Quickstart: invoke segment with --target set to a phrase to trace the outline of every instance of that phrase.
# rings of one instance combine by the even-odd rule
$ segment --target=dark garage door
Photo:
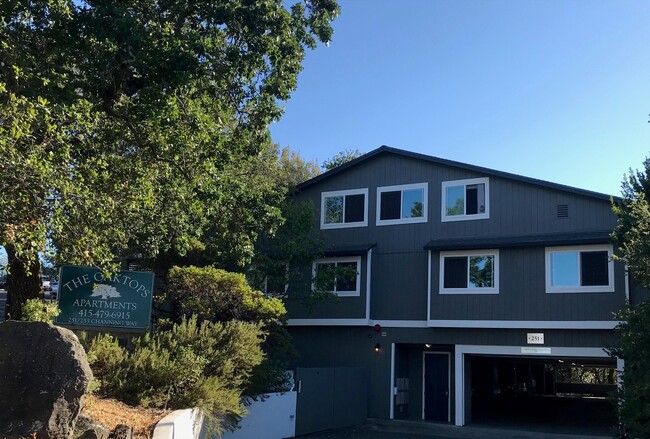
[[[607,435],[616,423],[615,407],[608,397],[616,388],[616,371],[611,359],[603,359],[492,357],[475,355],[470,357],[472,399],[470,423],[474,424],[521,428],[546,432]]]

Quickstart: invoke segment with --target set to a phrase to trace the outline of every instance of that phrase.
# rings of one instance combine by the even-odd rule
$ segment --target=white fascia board
[[[472,354],[485,355],[508,356],[541,356],[537,353],[531,354],[523,354],[521,351],[521,346],[504,346],[482,345],[455,345],[455,352],[458,354]],[[567,347],[545,346],[551,349],[552,354],[541,355],[545,357],[566,357],[599,358],[613,358],[607,352],[606,347]]]
[[[621,322],[617,321],[522,321],[500,320],[431,320],[427,321],[411,320],[383,320],[361,319],[288,319],[287,326],[373,326],[377,324],[385,328],[465,328],[469,329],[482,328],[507,329],[571,329],[594,330],[612,330]]]
[[[427,327],[452,328],[489,328],[512,329],[575,329],[598,330],[606,330],[613,329],[621,322],[617,321],[525,321],[503,320],[429,320]]]
[[[369,320],[365,319],[289,319],[287,322],[287,326],[369,326]]]
[[[373,326],[378,323],[382,328],[427,328],[428,326],[426,321],[412,320],[370,320],[370,325]]]

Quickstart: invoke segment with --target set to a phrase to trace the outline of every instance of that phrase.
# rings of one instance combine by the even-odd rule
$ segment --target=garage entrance
[[[466,414],[466,422],[475,425],[486,425],[504,427],[514,427],[548,432],[586,434],[608,434],[616,423],[615,405],[608,398],[616,390],[617,380],[616,362],[614,358],[539,357],[467,355],[465,359],[466,378],[470,376],[471,401]]]

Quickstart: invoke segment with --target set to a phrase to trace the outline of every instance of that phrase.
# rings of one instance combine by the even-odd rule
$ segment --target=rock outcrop
[[[108,439],[111,432],[104,426],[98,423],[91,417],[83,413],[77,418],[77,420],[75,427],[74,438],[77,439]]]
[[[88,364],[85,351],[72,331],[45,323],[8,321],[0,324],[0,437],[11,436],[31,436],[35,432],[38,439],[68,439],[72,436],[84,395],[92,378],[92,373]]]

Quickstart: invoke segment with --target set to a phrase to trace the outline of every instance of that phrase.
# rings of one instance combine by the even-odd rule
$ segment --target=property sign
[[[524,354],[550,354],[552,353],[551,348],[531,347],[521,347],[521,353]]]
[[[62,266],[60,273],[59,281],[58,304],[61,312],[56,320],[57,324],[69,326],[99,326],[117,328],[144,329],[149,326],[151,311],[153,283],[153,273],[149,272],[127,271],[120,271],[106,278],[99,269],[91,267],[71,266]]]
[[[527,333],[527,344],[544,344],[544,333]]]

